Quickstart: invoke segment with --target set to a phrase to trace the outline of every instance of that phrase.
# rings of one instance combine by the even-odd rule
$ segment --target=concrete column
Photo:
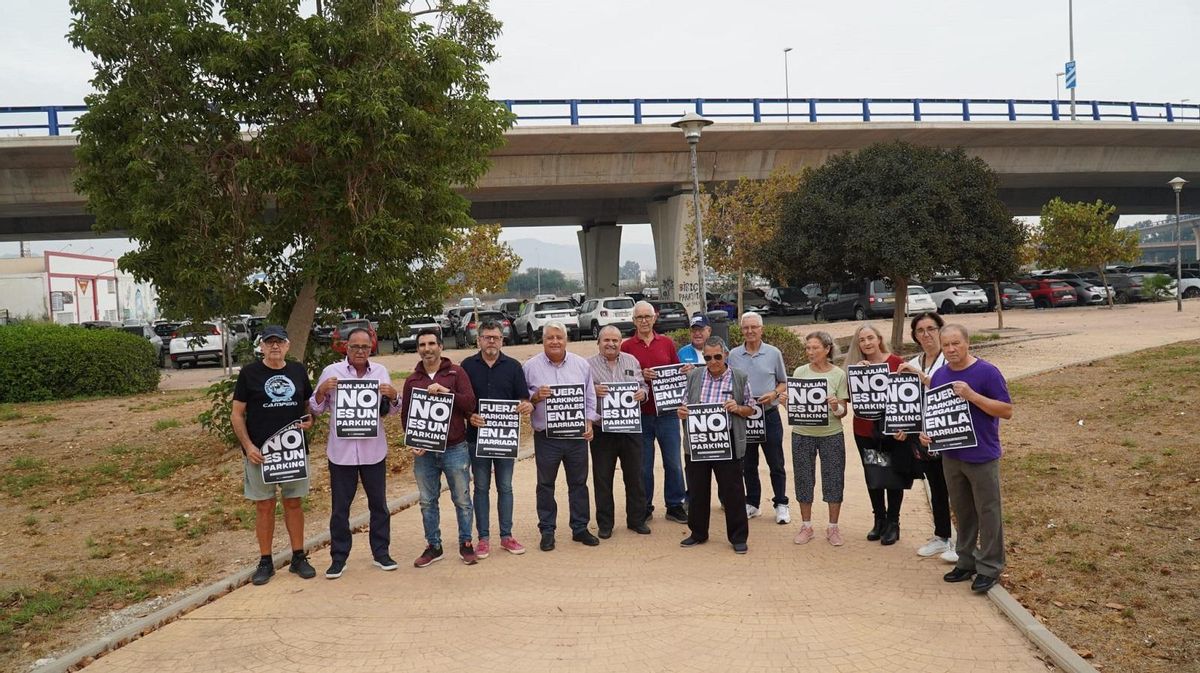
[[[702,310],[702,300],[699,294],[696,268],[686,269],[683,264],[682,253],[688,239],[688,231],[694,228],[694,221],[690,206],[692,197],[690,192],[673,196],[661,201],[652,202],[648,207],[654,237],[657,268],[657,285],[661,299],[682,302],[690,314]]]
[[[588,223],[577,233],[582,261],[584,277],[584,291],[588,299],[619,295],[619,263],[621,228],[614,223]]]
[[[1195,260],[1200,262],[1200,223],[1194,223],[1193,227],[1195,254]]]

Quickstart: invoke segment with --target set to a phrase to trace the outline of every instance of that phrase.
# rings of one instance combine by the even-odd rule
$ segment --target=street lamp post
[[[788,55],[792,48],[790,47],[783,48],[785,71],[785,107],[786,121],[790,122],[790,80],[788,68]]]
[[[1069,8],[1069,59],[1073,64],[1075,60],[1074,52],[1073,29],[1073,0],[1068,0]],[[1075,87],[1070,87],[1071,113],[1071,120],[1076,121],[1076,98]]]
[[[1056,103],[1061,100],[1060,86],[1062,78],[1065,76],[1065,72],[1056,72]]]
[[[1182,272],[1181,249],[1180,202],[1181,191],[1183,187],[1188,181],[1180,177],[1176,177],[1167,183],[1173,188],[1175,194],[1176,210],[1176,264],[1177,268],[1176,279],[1176,289],[1177,311],[1182,312]]]
[[[699,300],[702,312],[707,311],[707,301],[705,281],[704,241],[702,232],[697,161],[697,147],[703,128],[712,124],[712,121],[692,112],[687,112],[671,126],[681,129],[689,146],[690,156],[690,167],[693,184],[693,203],[697,258],[698,286]]]

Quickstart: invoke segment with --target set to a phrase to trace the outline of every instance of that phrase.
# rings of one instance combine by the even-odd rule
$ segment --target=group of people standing
[[[553,320],[543,327],[543,351],[522,364],[502,352],[503,334],[500,324],[484,321],[479,328],[480,350],[456,365],[442,355],[442,336],[432,328],[418,334],[419,365],[397,391],[385,367],[369,360],[370,336],[364,329],[349,333],[346,360],[327,366],[312,389],[301,365],[286,361],[287,334],[275,325],[263,331],[264,360],[242,368],[234,398],[233,425],[244,450],[244,494],[257,503],[257,536],[262,556],[252,582],[263,585],[275,573],[270,555],[275,509],[275,487],[261,481],[262,443],[280,424],[296,420],[310,428],[312,416],[329,410],[338,379],[378,379],[381,415],[399,414],[403,424],[414,389],[455,394],[445,452],[413,450],[426,547],[413,565],[422,568],[444,558],[438,506],[443,474],[456,513],[459,558],[469,566],[492,553],[491,484],[496,487],[500,548],[516,555],[526,550],[513,533],[513,459],[482,457],[476,451],[477,431],[488,423],[477,411],[477,400],[512,400],[533,428],[539,549],[554,550],[559,512],[554,488],[560,468],[565,471],[571,540],[591,547],[612,536],[615,525],[614,480],[619,463],[624,484],[626,529],[648,536],[654,512],[655,456],[662,456],[664,519],[689,526],[681,547],[693,547],[709,541],[711,483],[715,476],[729,541],[735,553],[746,554],[750,519],[761,515],[760,452],[767,463],[776,523],[792,522],[784,461],[782,409],[787,400],[787,374],[780,349],[764,342],[762,317],[748,312],[739,321],[744,343],[730,351],[701,315],[691,319],[692,342],[681,348],[654,330],[656,311],[648,302],[634,305],[634,334],[626,340],[614,325],[600,330],[596,354],[588,359],[567,351],[568,328]],[[926,387],[952,383],[956,394],[968,401],[978,440],[978,447],[930,455],[924,433],[884,435],[881,422],[853,418],[853,434],[862,460],[874,518],[866,539],[890,546],[900,538],[899,517],[904,494],[916,477],[930,480],[935,536],[917,551],[922,557],[942,554],[957,565],[945,578],[949,583],[974,578],[973,589],[987,591],[1005,563],[999,494],[999,418],[1011,418],[1012,408],[1003,376],[991,364],[970,355],[967,329],[927,312],[914,318],[910,329],[922,352],[908,362],[889,352],[880,332],[868,324],[856,329],[846,364],[887,363],[889,370],[916,372]],[[839,349],[830,335],[818,330],[805,337],[806,364],[793,370],[793,378],[826,378],[831,419],[825,425],[791,427],[795,495],[802,516],[795,544],[813,541],[812,509],[818,463],[829,520],[824,537],[833,547],[845,544],[838,522],[843,496],[846,453],[841,420],[852,411],[845,370],[835,364]],[[361,480],[370,507],[370,545],[375,565],[387,571],[398,567],[389,552],[389,516],[385,495],[387,442],[382,430],[376,438],[344,439],[331,431],[327,448],[332,493],[330,580],[343,574],[351,546],[349,507]],[[689,404],[721,404],[728,414],[733,457],[714,461],[689,460],[681,445]],[[584,429],[576,439],[547,432],[546,401],[562,383],[584,386]],[[636,384],[641,413],[641,431],[605,432],[601,425],[599,403],[615,383]],[[308,491],[307,479],[282,485],[284,518],[294,552],[289,570],[307,579],[316,575],[303,550],[301,497]],[[672,411],[657,410],[652,392],[657,366],[682,364],[687,379],[684,405]],[[748,440],[746,419],[762,414],[762,434]],[[597,535],[590,531],[589,462],[596,510]],[[958,518],[958,543],[952,540],[950,511]]]

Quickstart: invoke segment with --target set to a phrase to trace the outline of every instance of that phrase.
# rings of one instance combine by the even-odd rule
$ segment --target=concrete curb
[[[254,568],[248,568],[190,592],[168,605],[116,631],[101,637],[58,657],[48,664],[32,669],[31,673],[65,673],[83,668],[104,654],[145,636],[191,611],[219,598],[249,582],[254,572]],[[411,491],[388,502],[389,511],[394,514],[411,507],[419,501],[419,492]],[[325,546],[330,542],[330,533],[327,531],[305,540],[305,551],[310,552]],[[369,511],[352,518],[349,523],[352,532],[369,525]],[[273,554],[273,561],[277,570],[290,563],[292,551],[288,550]],[[517,461],[524,460],[534,455],[530,449],[519,454]]]

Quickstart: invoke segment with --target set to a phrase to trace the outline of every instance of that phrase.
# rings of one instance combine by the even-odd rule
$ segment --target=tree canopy
[[[1105,266],[1115,262],[1132,262],[1140,256],[1139,237],[1135,229],[1117,229],[1117,208],[1098,200],[1094,203],[1076,202],[1071,203],[1055,198],[1043,206],[1034,249],[1038,264],[1050,268],[1094,268],[1100,273],[1102,282],[1106,285]],[[1110,292],[1107,303],[1112,306],[1113,297]]]
[[[125,230],[141,247],[121,258],[121,266],[140,280],[154,281],[165,309],[197,319],[233,312],[263,299],[273,302],[276,319],[286,316],[295,352],[302,352],[316,307],[402,314],[443,295],[445,278],[438,267],[456,230],[472,225],[468,204],[454,189],[472,184],[486,171],[489,151],[501,144],[512,115],[490,99],[483,65],[497,58],[493,43],[501,28],[483,2],[438,0],[414,8],[409,1],[323,0],[315,13],[303,13],[300,0],[177,0],[149,5],[135,0],[72,0],[71,43],[94,56],[96,93],[86,98],[90,110],[77,121],[80,136],[78,184],[100,231]]]
[[[583,286],[579,281],[567,278],[563,272],[558,270],[533,267],[511,277],[507,284],[507,292],[520,297],[530,297],[538,293],[555,294],[561,296],[583,291]]]

